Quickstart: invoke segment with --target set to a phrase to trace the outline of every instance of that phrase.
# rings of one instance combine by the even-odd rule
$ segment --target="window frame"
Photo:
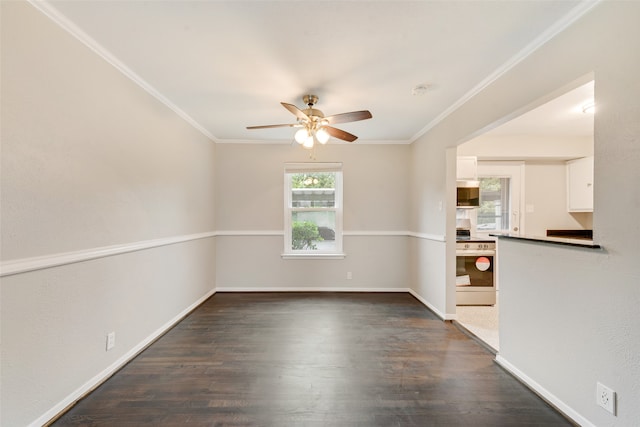
[[[345,257],[343,250],[343,231],[342,227],[343,219],[343,176],[342,163],[335,162],[327,163],[312,163],[285,163],[284,170],[284,251],[282,255],[284,259],[316,258],[323,259],[341,259]],[[335,218],[335,247],[331,250],[292,249],[292,216],[294,212],[334,212]],[[335,173],[334,207],[293,207],[293,192],[291,176],[300,173],[320,173],[327,172]]]
[[[477,210],[476,215],[476,231],[479,233],[509,233],[513,219],[514,206],[512,202],[512,193],[513,181],[512,176],[496,175],[482,175],[478,177],[480,184],[480,189],[479,193],[480,205]],[[501,228],[485,229],[480,229],[480,210],[482,207],[483,197],[482,180],[484,179],[497,179],[501,181],[500,200],[506,202],[505,207],[501,202],[501,207],[502,215],[499,216],[494,214],[492,218],[501,218]],[[505,228],[502,219],[505,218],[507,223]],[[506,184],[506,189],[504,188],[504,184]]]
[[[525,209],[525,165],[524,161],[478,161],[477,177],[482,178],[510,178],[509,199],[509,216],[510,214],[509,224],[510,228],[501,232],[516,236],[526,234],[525,227],[526,217],[522,213]],[[477,230],[477,217],[474,213],[473,221],[477,236],[484,236],[493,233],[500,233],[501,231],[485,230],[483,231]]]

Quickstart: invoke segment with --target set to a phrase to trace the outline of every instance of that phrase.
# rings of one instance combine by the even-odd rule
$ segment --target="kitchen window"
[[[509,222],[510,218],[510,178],[496,177],[480,177],[480,204],[477,215],[477,231],[498,231],[509,230],[510,226]]]
[[[284,258],[344,258],[342,251],[342,163],[290,163],[285,165],[285,207],[284,211],[285,237]]]

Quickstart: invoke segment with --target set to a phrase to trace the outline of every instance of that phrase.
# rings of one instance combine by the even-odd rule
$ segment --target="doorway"
[[[594,93],[594,81],[581,81],[571,90],[504,124],[457,147],[458,156],[477,158],[477,178],[481,183],[481,202],[479,208],[456,213],[457,219],[461,214],[470,220],[471,234],[479,238],[491,238],[490,234],[507,233],[514,235],[545,236],[549,229],[588,229],[592,227],[592,212],[574,214],[567,206],[568,189],[567,184],[567,166],[569,161],[593,156],[593,109],[582,108],[586,104],[593,105]],[[496,246],[496,304],[492,306],[456,306],[456,319],[460,324],[477,337],[498,352],[500,347],[499,334],[500,288],[509,285],[500,283],[499,266],[501,249]],[[529,176],[525,186],[525,173]],[[482,198],[483,186],[486,194]]]
[[[480,206],[476,209],[460,209],[457,215],[469,220],[473,238],[477,240],[494,239],[490,234],[501,233],[508,233],[518,235],[524,232],[524,220],[522,213],[522,192],[524,181],[524,162],[518,161],[477,161],[477,177],[480,183]],[[496,241],[496,255],[494,259],[495,305],[457,305],[456,313],[458,322],[477,337],[497,352],[499,348],[499,279],[497,273],[497,264],[499,249]]]

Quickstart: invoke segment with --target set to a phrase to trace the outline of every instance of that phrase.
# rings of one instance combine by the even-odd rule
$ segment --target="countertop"
[[[480,236],[471,236],[467,237],[457,236],[456,240],[457,244],[458,242],[467,243],[469,242],[474,243],[491,243],[496,241],[496,238],[495,238],[484,236],[478,237]]]
[[[546,233],[547,238],[548,237],[586,240],[593,241],[593,231],[589,229],[580,230],[576,229],[566,229],[556,230],[548,229]]]
[[[500,239],[502,238],[535,242],[558,245],[572,246],[590,249],[603,249],[600,245],[596,244],[591,240],[587,240],[583,238],[565,238],[545,236],[530,236],[522,235],[500,234],[492,234],[490,235]]]

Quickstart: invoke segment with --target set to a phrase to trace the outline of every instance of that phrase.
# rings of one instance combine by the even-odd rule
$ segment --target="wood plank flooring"
[[[405,293],[217,293],[115,375],[55,422],[56,427],[75,425],[94,426],[395,426],[565,426],[573,425],[494,363],[492,354],[450,324],[441,321],[410,295]]]

